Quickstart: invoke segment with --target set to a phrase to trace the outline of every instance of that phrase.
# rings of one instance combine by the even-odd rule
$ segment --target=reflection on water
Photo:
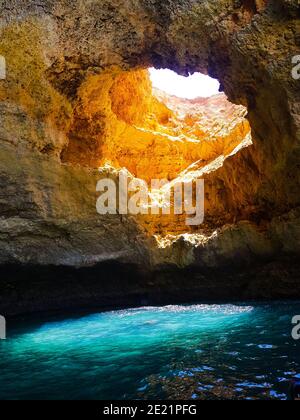
[[[0,399],[6,399],[216,399],[287,399],[289,380],[300,373],[299,343],[291,338],[291,318],[300,312],[300,303],[275,303],[248,305],[204,305],[172,306],[157,308],[143,308],[103,313],[46,322],[21,324],[8,332],[8,340],[0,343]]]

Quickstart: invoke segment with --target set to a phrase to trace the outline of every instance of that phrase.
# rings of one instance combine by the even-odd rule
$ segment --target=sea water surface
[[[290,379],[300,374],[300,342],[293,340],[291,334],[292,326],[291,321],[294,316],[300,314],[300,303],[251,304],[238,304],[210,305],[203,304],[142,308],[77,316],[35,321],[23,321],[7,330],[8,336],[6,341],[0,341],[0,399],[162,399],[287,399]]]

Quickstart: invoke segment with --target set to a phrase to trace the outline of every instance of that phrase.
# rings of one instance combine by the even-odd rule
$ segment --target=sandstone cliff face
[[[2,0],[0,7],[0,54],[6,58],[7,78],[0,83],[0,264],[21,263],[84,266],[103,261],[119,261],[153,268],[167,263],[180,266],[219,267],[241,261],[247,264],[262,258],[275,259],[281,254],[298,255],[300,239],[299,185],[300,139],[300,83],[291,77],[291,58],[299,53],[300,14],[298,0],[208,0],[204,1],[178,0],[159,1],[141,0],[44,1]],[[162,218],[159,222],[143,218],[96,215],[96,186],[99,175],[96,168],[108,162],[116,169],[125,166],[133,175],[147,180],[155,175],[171,181],[191,171],[195,177],[205,176],[207,191],[207,218],[204,226],[196,230],[186,230],[180,219]],[[190,72],[201,71],[219,79],[229,100],[237,106],[228,104],[234,122],[226,134],[217,133],[216,143],[207,141],[213,127],[201,127],[197,113],[202,106],[207,108],[207,103],[182,103],[158,93],[149,95],[150,86],[145,69],[152,66],[170,68],[184,75]],[[180,139],[205,140],[203,149],[185,140],[177,144],[170,140],[179,134]],[[185,123],[177,116],[182,106],[187,111]],[[241,112],[241,105],[248,109],[247,122]],[[250,122],[253,146],[248,138]]]

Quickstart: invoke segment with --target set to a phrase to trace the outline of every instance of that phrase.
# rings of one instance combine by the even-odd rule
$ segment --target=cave
[[[137,181],[145,181],[149,187],[152,180],[165,181],[160,189],[153,193],[157,196],[181,183],[192,182],[201,178],[209,177],[206,190],[206,217],[210,222],[206,224],[206,230],[214,230],[222,223],[214,217],[215,213],[221,214],[223,209],[218,208],[218,199],[223,200],[227,193],[226,187],[212,188],[214,172],[220,170],[227,159],[233,157],[245,148],[252,145],[251,128],[246,118],[247,110],[244,106],[231,104],[224,93],[218,92],[219,82],[199,73],[185,78],[167,70],[166,79],[159,79],[159,73],[165,70],[143,69],[142,70],[111,72],[91,77],[81,86],[75,108],[73,123],[68,134],[69,141],[62,152],[61,157],[63,163],[98,169],[101,173],[101,177],[111,177],[118,181],[117,176],[122,170],[128,171],[128,178]],[[138,222],[148,233],[150,237],[155,237],[161,245],[169,234],[173,234],[175,241],[180,235],[192,231],[185,224],[185,219],[181,213],[176,217],[160,217],[142,217]],[[170,94],[154,86],[153,82],[162,87],[170,77],[175,78],[169,88],[180,89],[180,83],[184,84],[181,95],[190,95],[191,99]],[[203,97],[193,94],[196,88],[201,96],[201,85]],[[235,217],[233,213],[224,215],[227,219]],[[162,210],[165,203],[161,202]]]
[[[162,280],[175,270],[185,281],[188,271],[195,300],[231,295],[232,299],[239,298],[296,297],[300,292],[296,273],[299,247],[299,93],[297,81],[291,78],[292,58],[297,52],[297,8],[292,2],[256,1],[223,2],[216,8],[213,2],[167,2],[163,5],[145,0],[138,7],[129,1],[120,6],[117,1],[105,1],[100,8],[94,0],[76,14],[68,2],[49,3],[41,10],[33,0],[19,23],[17,10],[11,9],[1,30],[0,53],[6,60],[6,77],[0,84],[1,112],[1,244],[0,261],[3,278],[8,267],[19,272],[48,267],[52,274],[56,269],[77,271],[94,268],[101,273],[103,264],[135,267],[137,276]],[[185,215],[100,215],[96,213],[97,183],[102,176],[116,180],[121,168],[126,168],[131,178],[148,182],[152,179],[166,179],[171,187],[179,180],[205,179],[205,221],[199,226],[186,226]],[[153,70],[165,69],[186,78],[201,74],[219,81],[220,92],[208,98],[179,98],[152,87],[150,77]],[[1,305],[14,314],[32,306],[41,311],[45,301],[39,299],[37,275],[31,293],[17,304],[16,279],[4,280]],[[152,291],[150,279],[137,294],[137,301]],[[218,290],[218,273],[223,273],[226,285]],[[128,281],[128,291],[137,289],[135,282]],[[168,301],[174,292],[170,289],[163,298]],[[280,53],[284,49],[289,60],[284,61]],[[133,21],[129,11],[131,6],[135,12]],[[35,296],[33,305],[29,304],[29,296]],[[202,286],[210,278],[208,289]],[[59,306],[52,299],[53,309]],[[102,297],[97,291],[100,307]],[[198,275],[206,281],[196,281]]]
[[[300,163],[299,0],[59,0],[2,0],[0,10],[0,399],[100,399],[107,400],[298,399],[299,388],[298,316],[300,292],[299,264],[300,248]],[[141,204],[142,211],[128,212],[132,198]],[[191,185],[189,201],[182,196]],[[123,186],[130,182],[125,201]],[[115,196],[110,203],[109,184]],[[154,180],[163,181],[150,190]],[[98,201],[104,191],[108,200]],[[201,207],[195,205],[201,195]],[[194,217],[199,223],[188,223]]]

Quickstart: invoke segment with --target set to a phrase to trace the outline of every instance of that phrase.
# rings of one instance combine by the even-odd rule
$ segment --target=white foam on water
[[[193,313],[198,312],[203,314],[216,313],[216,314],[233,315],[253,312],[254,308],[253,306],[242,306],[230,304],[223,305],[215,304],[196,304],[194,305],[171,305],[159,307],[143,307],[132,309],[117,311],[114,312],[114,314],[118,314],[121,316],[126,316],[135,315],[142,312],[148,312],[159,313],[163,312],[170,313]]]

